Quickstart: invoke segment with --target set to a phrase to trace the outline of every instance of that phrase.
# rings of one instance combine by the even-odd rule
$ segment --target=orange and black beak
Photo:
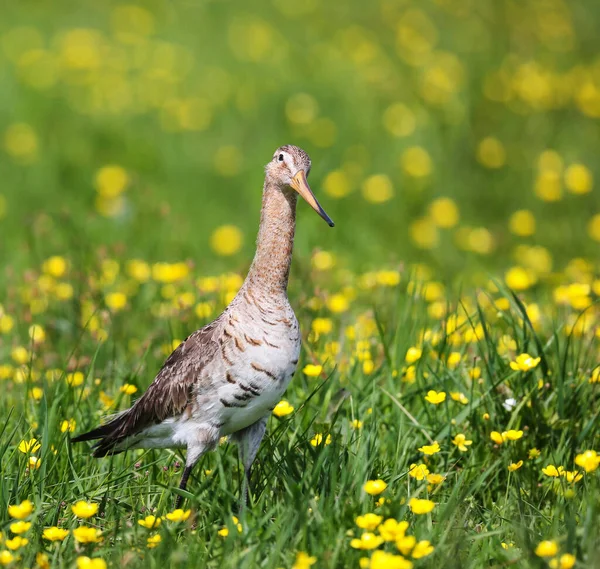
[[[334,227],[334,223],[320,205],[309,186],[307,180],[304,170],[299,170],[292,179],[290,186],[297,191],[318,214],[327,222],[330,227]]]

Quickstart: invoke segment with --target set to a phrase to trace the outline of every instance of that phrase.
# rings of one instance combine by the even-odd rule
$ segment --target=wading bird
[[[184,490],[194,466],[206,451],[213,450],[222,436],[230,435],[238,443],[245,474],[242,497],[246,502],[250,470],[265,432],[268,417],[286,389],[297,367],[301,343],[298,322],[288,300],[287,289],[295,230],[296,206],[299,193],[331,227],[335,225],[321,207],[307,183],[311,162],[306,152],[295,146],[288,145],[278,148],[266,168],[256,252],[248,274],[238,294],[216,320],[190,335],[170,355],[145,393],[128,409],[118,414],[107,423],[75,438],[73,442],[98,440],[94,447],[94,457],[101,457],[136,448],[187,448],[186,463],[179,488]],[[178,508],[183,500],[181,493],[175,502]]]

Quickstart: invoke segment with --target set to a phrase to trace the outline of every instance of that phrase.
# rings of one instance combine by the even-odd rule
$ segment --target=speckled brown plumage
[[[315,199],[306,181],[311,165],[308,155],[296,146],[279,147],[266,169],[256,253],[248,274],[236,297],[216,320],[192,334],[174,350],[144,394],[130,408],[115,416],[106,424],[75,438],[74,442],[98,439],[93,455],[100,457],[133,448],[187,448],[186,466],[180,487],[184,489],[193,466],[205,452],[214,448],[221,436],[230,435],[238,442],[247,477],[265,431],[268,416],[284,392],[296,368],[300,349],[300,333],[296,318],[287,298],[287,289],[294,239],[297,197],[299,193],[332,226],[333,224]]]

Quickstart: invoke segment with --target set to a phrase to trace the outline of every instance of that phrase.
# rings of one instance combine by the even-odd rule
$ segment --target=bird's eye
[[[278,161],[283,162],[284,160],[284,155],[282,154],[281,153],[278,157]]]

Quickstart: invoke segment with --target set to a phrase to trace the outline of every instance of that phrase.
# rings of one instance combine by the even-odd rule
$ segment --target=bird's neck
[[[263,191],[261,215],[255,256],[246,279],[246,285],[270,295],[286,293],[292,256],[295,228],[297,193],[291,190],[282,190],[267,178]]]

